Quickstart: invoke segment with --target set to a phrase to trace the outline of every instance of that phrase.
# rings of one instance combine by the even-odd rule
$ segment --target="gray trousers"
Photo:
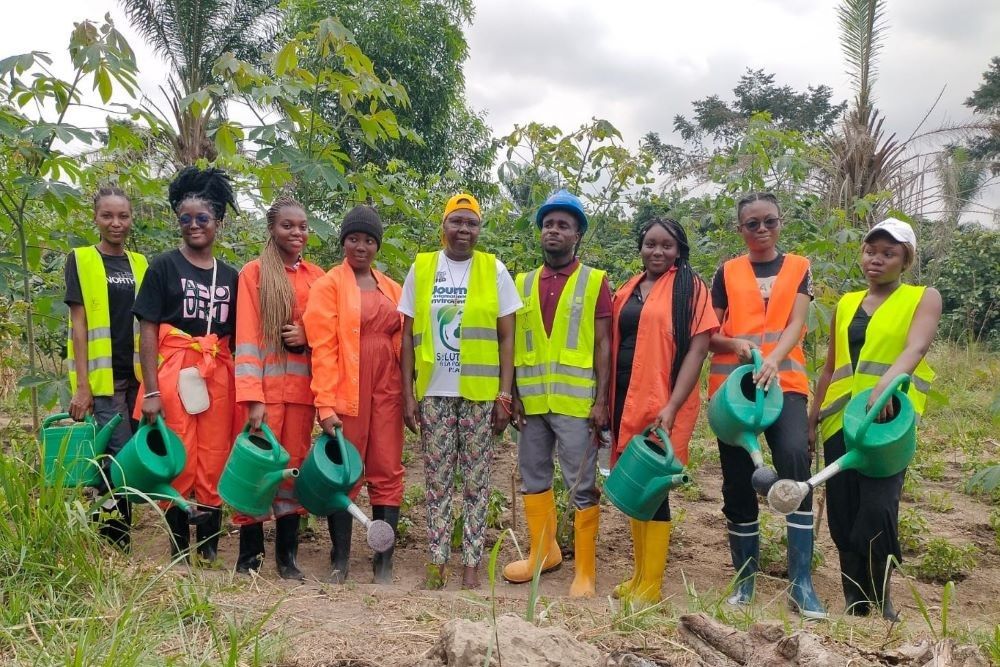
[[[584,509],[596,505],[600,495],[596,485],[598,445],[587,418],[573,417],[550,412],[543,415],[527,415],[525,424],[521,428],[518,443],[519,468],[522,480],[522,493],[529,494],[541,493],[551,488],[553,483],[555,455],[557,455],[566,487],[570,492],[572,505],[577,509]]]
[[[113,457],[119,452],[132,436],[137,426],[137,421],[132,419],[132,413],[135,407],[139,385],[139,381],[133,378],[114,380],[114,394],[110,396],[94,396],[93,409],[93,414],[98,430],[111,421],[115,414],[120,414],[123,419],[111,436],[105,453]],[[104,475],[110,480],[110,461],[104,459]],[[97,489],[102,493],[108,490],[103,482]]]

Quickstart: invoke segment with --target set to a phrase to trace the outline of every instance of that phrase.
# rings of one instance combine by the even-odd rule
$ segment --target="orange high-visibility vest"
[[[748,254],[729,260],[722,267],[728,302],[728,307],[722,321],[721,333],[727,337],[744,339],[756,344],[765,356],[773,350],[789,322],[800,285],[809,268],[809,260],[801,255],[785,254],[781,269],[776,277],[769,300],[765,306]],[[809,388],[802,345],[805,329],[804,325],[798,341],[785,359],[779,363],[779,381],[783,391],[808,395]],[[742,364],[733,353],[713,353],[709,379],[709,396],[713,394],[733,370]]]

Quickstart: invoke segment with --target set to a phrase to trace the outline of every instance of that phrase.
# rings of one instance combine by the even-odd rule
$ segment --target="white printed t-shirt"
[[[440,250],[433,287],[430,312],[435,362],[425,396],[458,397],[460,371],[459,348],[461,324],[472,261],[452,261]],[[498,318],[515,313],[522,305],[515,283],[505,265],[497,258],[496,263],[499,304]],[[412,318],[415,316],[415,301],[414,268],[412,265],[404,283],[398,311]]]

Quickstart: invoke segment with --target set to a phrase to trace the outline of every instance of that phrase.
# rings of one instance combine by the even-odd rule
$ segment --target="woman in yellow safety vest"
[[[398,309],[404,316],[401,357],[405,424],[412,431],[421,433],[426,487],[428,537],[430,554],[426,580],[427,588],[443,588],[450,551],[452,519],[452,496],[456,471],[461,471],[463,482],[463,588],[479,587],[478,569],[484,549],[486,509],[490,487],[490,472],[495,436],[503,432],[510,420],[513,378],[514,314],[522,304],[508,270],[495,256],[474,249],[481,230],[481,211],[474,196],[460,193],[447,201],[442,222],[443,250],[418,254],[405,281]]]
[[[818,429],[823,439],[825,459],[827,466],[846,452],[842,429],[845,405],[859,392],[873,387],[869,407],[889,388],[893,379],[904,372],[912,377],[908,393],[918,414],[923,412],[934,373],[924,358],[936,334],[942,308],[941,296],[935,288],[901,283],[901,275],[914,261],[917,239],[909,224],[891,217],[874,226],[864,238],[860,264],[868,285],[866,290],[847,293],[840,299],[830,325],[831,335],[827,357],[809,416],[810,443],[815,443]],[[848,614],[868,615],[875,606],[886,619],[897,620],[889,595],[889,578],[893,566],[902,559],[898,535],[898,511],[905,470],[887,478],[873,478],[856,471],[844,471],[827,481],[828,524],[839,553],[842,581]],[[879,419],[890,418],[894,409],[890,401]]]
[[[131,419],[139,389],[138,350],[138,325],[131,311],[135,297],[148,265],[144,255],[125,250],[125,243],[133,222],[131,201],[118,186],[104,186],[94,196],[94,221],[100,236],[98,244],[76,248],[68,256],[65,268],[65,302],[69,308],[67,362],[72,395],[68,413],[78,421],[91,412],[98,427],[104,427],[117,413],[123,419],[111,436],[106,453],[114,457],[130,437],[136,424]],[[103,520],[100,531],[104,537],[124,548],[130,545],[131,504],[123,498],[111,498],[102,507]],[[105,479],[109,476],[109,461],[105,466]],[[106,493],[106,482],[98,490]]]

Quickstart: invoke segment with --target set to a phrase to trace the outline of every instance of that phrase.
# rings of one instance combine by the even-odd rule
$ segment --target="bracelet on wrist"
[[[159,390],[155,391],[152,391],[144,394],[142,398],[147,399],[161,396],[161,392]]]

